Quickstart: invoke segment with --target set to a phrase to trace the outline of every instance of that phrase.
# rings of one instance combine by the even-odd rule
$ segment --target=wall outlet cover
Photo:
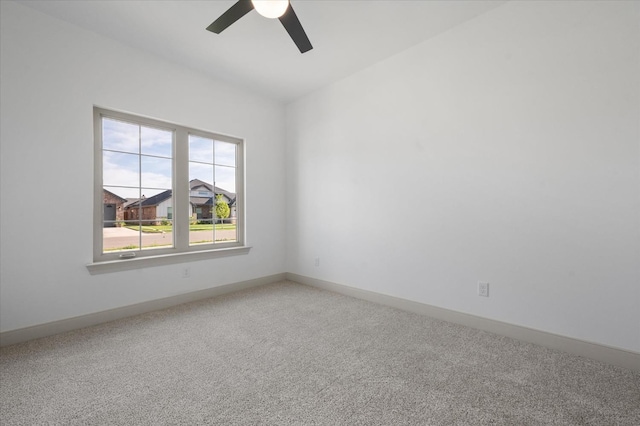
[[[489,283],[487,282],[478,282],[478,295],[484,297],[489,297]]]

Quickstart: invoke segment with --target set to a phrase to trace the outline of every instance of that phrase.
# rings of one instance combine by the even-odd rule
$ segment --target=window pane
[[[139,153],[139,127],[138,125],[115,120],[107,118],[103,118],[102,121],[103,125],[102,132],[102,137],[103,149],[134,153]]]
[[[216,193],[214,211],[216,217],[214,238],[216,243],[233,241],[237,241],[236,225],[235,202],[235,194],[224,191],[224,192],[217,188]]]
[[[197,163],[189,162],[189,178],[190,182],[196,179],[203,182],[208,184],[211,186],[214,181],[214,166],[205,164]],[[192,187],[189,189],[196,189],[192,186],[195,184],[191,183]]]
[[[160,157],[171,158],[172,156],[172,146],[173,132],[170,131],[141,126],[141,153],[145,155],[162,156]]]
[[[172,160],[170,159],[159,158],[155,157],[141,156],[141,182],[142,186],[150,188],[159,188],[168,189],[172,187]]]
[[[126,154],[107,151],[103,151],[103,185],[138,187],[140,183],[139,170],[139,155],[135,154]]]
[[[214,242],[213,219],[211,216],[211,212],[209,208],[203,208],[201,207],[196,209],[196,215],[201,218],[192,221],[190,225],[189,241],[190,245],[203,244],[210,244]]]
[[[223,166],[215,166],[215,183],[216,187],[228,192],[235,194],[236,190],[235,176],[236,170],[235,168]]]
[[[172,185],[173,166],[172,162],[173,142],[173,132],[145,126],[141,126],[111,119],[103,118],[102,122],[103,146],[103,191],[104,197],[103,210],[103,252],[147,249],[173,246],[172,218],[168,217],[173,208]],[[140,148],[145,155],[140,155]]]
[[[134,224],[127,224],[127,222],[117,222],[117,224],[108,226],[106,223],[103,229],[103,251],[108,252],[128,250],[135,250],[139,249],[140,237],[139,227]]]
[[[156,188],[147,188],[143,187],[140,188],[141,196],[143,200],[143,205],[148,205],[151,203],[156,203],[164,200],[168,198],[171,198],[172,194],[172,190],[164,190]]]
[[[219,243],[232,242],[237,241],[237,232],[236,228],[237,224],[235,218],[233,219],[225,219],[224,223],[220,223],[216,225],[215,243]]]
[[[173,234],[170,227],[166,225],[162,225],[162,221],[158,219],[154,220],[146,220],[141,222],[141,230],[142,250],[146,249],[165,248],[173,246]]]
[[[215,164],[221,165],[234,166],[235,168],[236,162],[236,144],[225,142],[215,141]]]
[[[213,243],[213,221],[215,218],[215,211],[213,210],[214,190],[213,186],[214,172],[214,165],[189,162],[190,186],[190,202],[192,210],[189,239],[190,244]]]
[[[124,199],[128,201],[132,201],[137,200],[140,196],[140,189],[136,187],[136,188],[125,187],[113,186],[109,186],[105,185],[103,190],[109,191]]]
[[[196,161],[208,163],[213,163],[213,139],[204,138],[197,136],[189,135],[189,161]]]

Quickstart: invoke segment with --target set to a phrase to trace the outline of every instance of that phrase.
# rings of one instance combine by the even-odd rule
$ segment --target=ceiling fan
[[[219,34],[246,14],[255,8],[261,15],[270,18],[278,18],[302,54],[313,48],[302,26],[289,1],[290,0],[239,0],[209,26],[206,29],[217,34]]]

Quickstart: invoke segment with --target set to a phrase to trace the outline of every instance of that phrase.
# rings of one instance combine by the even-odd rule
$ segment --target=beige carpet
[[[119,424],[322,425],[549,425],[640,425],[640,374],[627,370],[526,343],[289,282],[283,282],[0,349],[0,425],[64,424],[69,425]]]

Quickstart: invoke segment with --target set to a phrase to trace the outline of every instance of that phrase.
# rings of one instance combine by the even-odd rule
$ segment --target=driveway
[[[104,227],[103,230],[103,238],[125,237],[130,236],[137,237],[138,232],[125,227]]]

